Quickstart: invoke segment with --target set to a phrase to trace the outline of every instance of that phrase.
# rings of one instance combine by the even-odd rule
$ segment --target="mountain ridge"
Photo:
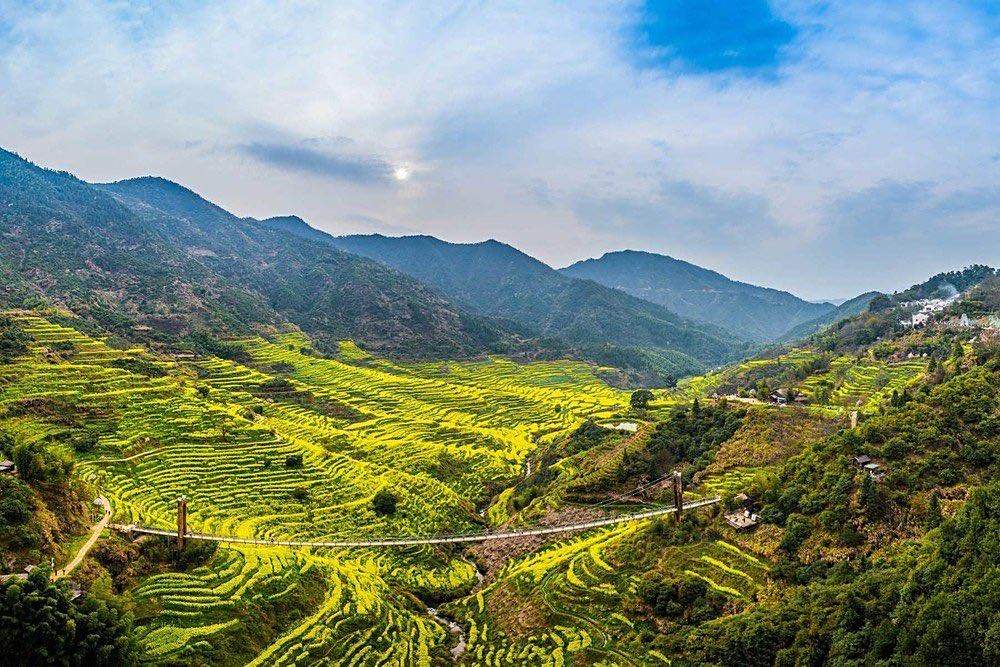
[[[737,356],[742,348],[731,342],[733,337],[717,328],[685,319],[660,306],[593,282],[565,276],[537,259],[507,244],[494,240],[463,244],[453,243],[425,235],[396,237],[369,234],[332,237],[330,242],[342,249],[381,261],[434,287],[450,298],[480,314],[510,319],[532,328],[544,336],[556,337],[575,345],[592,345],[608,342],[617,345],[679,350],[709,366]]]
[[[64,172],[45,169],[7,151],[0,151],[0,230],[6,241],[0,252],[0,270],[8,281],[0,298],[8,305],[54,302],[119,335],[136,339],[138,329],[150,330],[141,337],[174,342],[203,328],[225,336],[296,324],[332,346],[338,338],[352,338],[372,350],[410,357],[445,357],[507,352],[520,343],[519,336],[499,323],[465,313],[422,284],[382,264],[329,247],[317,246],[258,222],[241,219],[183,186],[155,176],[93,185]]]
[[[786,291],[733,280],[716,271],[665,255],[645,251],[621,250],[606,253],[600,257],[582,260],[560,270],[567,275],[589,279],[661,305],[683,316],[716,325],[759,343],[775,340],[791,328],[833,309],[833,304],[808,302]]]

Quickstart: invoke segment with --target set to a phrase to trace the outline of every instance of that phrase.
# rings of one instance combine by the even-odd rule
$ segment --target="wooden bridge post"
[[[187,527],[187,500],[185,496],[179,496],[177,500],[177,545],[179,549],[183,550],[185,546]]]
[[[680,471],[674,471],[673,476],[673,485],[675,512],[675,521],[679,522],[681,519],[681,515],[683,508],[683,483]]]

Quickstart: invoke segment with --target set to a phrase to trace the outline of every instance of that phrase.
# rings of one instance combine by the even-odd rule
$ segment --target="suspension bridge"
[[[674,472],[637,489],[648,487],[669,476],[673,481],[673,502],[671,506],[598,519],[557,525],[504,531],[457,534],[440,534],[420,536],[401,536],[370,539],[352,539],[325,541],[264,539],[209,534],[189,531],[187,527],[187,499],[182,496],[177,500],[177,528],[173,530],[129,524],[111,524],[111,529],[127,534],[133,534],[175,537],[181,547],[187,539],[234,544],[307,548],[311,547],[341,549],[394,547],[484,542],[585,531],[591,529],[638,521],[674,513],[679,521],[681,512],[718,504],[722,499],[718,497],[705,498],[688,502],[683,502],[683,487],[679,473]]]
[[[302,548],[306,547],[348,549],[470,543],[498,540],[507,540],[525,537],[584,531],[589,529],[648,519],[677,512],[677,507],[663,508],[591,521],[510,531],[441,535],[382,538],[378,539],[321,541],[275,540],[233,537],[184,531],[184,532],[125,524],[112,524],[111,528],[124,533],[176,537],[182,542],[187,539],[237,544],[291,547]],[[682,507],[684,511],[716,504],[722,499],[714,497],[685,503]]]

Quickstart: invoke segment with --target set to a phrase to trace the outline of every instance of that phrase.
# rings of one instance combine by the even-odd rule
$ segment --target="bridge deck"
[[[540,528],[491,533],[463,535],[442,535],[423,537],[401,537],[370,540],[328,541],[264,540],[213,535],[190,532],[184,536],[189,539],[235,544],[262,545],[294,547],[349,548],[362,548],[484,542],[494,540],[514,539],[520,537],[582,531],[594,528],[642,520],[673,513],[677,508],[671,507],[587,522]],[[177,536],[177,531],[122,524],[112,524],[112,528],[121,532],[166,536]],[[719,497],[685,503],[683,510],[695,509],[721,502]]]

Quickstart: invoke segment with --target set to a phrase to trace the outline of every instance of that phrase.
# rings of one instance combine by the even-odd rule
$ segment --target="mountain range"
[[[659,383],[737,359],[763,343],[805,335],[865,306],[867,295],[841,305],[811,303],[786,292],[734,281],[716,272],[666,256],[634,251],[615,252],[557,270],[507,244],[492,240],[476,243],[452,243],[428,236],[389,237],[375,234],[334,237],[291,215],[260,219],[239,217],[181,185],[162,178],[148,176],[107,183],[87,183],[67,173],[42,168],[10,152],[0,151],[0,231],[6,240],[0,252],[0,274],[6,279],[0,299],[5,306],[57,305],[113,334],[170,345],[198,340],[199,330],[234,336],[298,326],[331,351],[336,340],[350,338],[372,351],[408,358],[442,358],[502,354],[532,358],[576,357],[625,370],[627,381]]]
[[[509,352],[518,345],[520,337],[512,327],[466,314],[420,283],[379,263],[310,242],[255,221],[240,219],[183,187],[160,178],[147,177],[93,186],[65,173],[40,168],[11,153],[0,151],[0,274],[5,279],[0,299],[4,306],[25,307],[48,304],[63,307],[109,332],[129,337],[174,343],[200,330],[236,335],[294,324],[327,342],[350,337],[372,350],[415,357],[465,356],[489,352]]]

